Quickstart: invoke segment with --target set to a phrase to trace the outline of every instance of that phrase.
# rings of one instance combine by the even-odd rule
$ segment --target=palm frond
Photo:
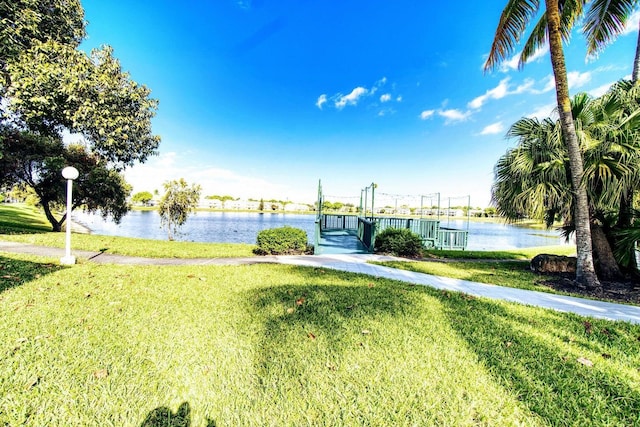
[[[590,56],[595,56],[608,44],[616,38],[624,29],[627,18],[631,14],[637,3],[637,0],[593,0],[585,18],[583,26],[583,31],[587,40],[587,54]]]
[[[489,55],[484,66],[484,70],[490,70],[494,68],[514,52],[515,47],[522,37],[526,29],[530,22],[539,10],[540,4],[540,0],[510,0],[503,11],[501,15]]]
[[[523,49],[519,59],[518,68],[522,69],[527,60],[530,58],[547,43],[547,23],[546,14],[543,14],[532,30],[530,35],[523,47]]]

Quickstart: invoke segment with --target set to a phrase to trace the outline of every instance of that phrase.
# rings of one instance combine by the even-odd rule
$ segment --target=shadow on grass
[[[362,331],[387,316],[405,317],[416,308],[416,297],[401,287],[377,286],[374,278],[318,269],[309,269],[300,273],[305,284],[298,283],[254,290],[245,300],[252,305],[249,310],[263,313],[266,318],[262,325],[262,340],[256,365],[261,372],[261,378],[286,374],[294,377],[297,368],[307,363],[308,352],[318,348],[339,360],[341,356],[341,350],[348,349],[352,340],[355,346],[358,340],[362,340]],[[277,378],[279,382],[287,378]]]
[[[8,204],[1,204],[0,209],[2,212],[2,217],[0,220],[0,234],[24,234],[43,233],[52,231],[50,225],[40,223],[40,216],[32,209],[26,208],[23,206],[15,206]]]
[[[150,412],[140,426],[141,427],[191,427],[191,409],[188,402],[183,402],[174,414],[171,409],[166,407],[158,407]],[[215,421],[207,419],[206,427],[215,427],[216,425]]]
[[[4,291],[24,284],[40,277],[43,275],[52,273],[60,270],[65,267],[49,263],[40,263],[4,257],[0,254],[0,293]]]
[[[624,368],[616,367],[605,359],[625,358],[640,353],[640,328],[624,323],[604,325],[596,320],[586,321],[576,316],[553,313],[538,319],[512,313],[502,305],[477,299],[463,294],[443,292],[441,298],[452,327],[468,344],[480,360],[503,386],[516,395],[521,402],[550,425],[640,425],[640,391],[631,385],[632,375],[625,379],[620,373]],[[577,359],[595,352],[597,357],[590,356],[593,366],[586,366]],[[563,346],[561,342],[567,343],[568,349]]]

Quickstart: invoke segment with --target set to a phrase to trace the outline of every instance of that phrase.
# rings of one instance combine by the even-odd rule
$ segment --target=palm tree
[[[588,196],[590,217],[590,228],[594,253],[599,263],[599,274],[602,279],[614,279],[620,276],[621,272],[609,242],[615,240],[616,230],[614,226],[622,196],[640,187],[638,172],[640,168],[640,146],[637,142],[640,131],[640,108],[628,113],[615,88],[595,101],[585,94],[578,94],[573,98],[571,111],[585,164],[583,183]],[[501,214],[511,220],[516,220],[524,216],[544,218],[549,227],[557,217],[563,220],[567,231],[575,230],[575,200],[571,192],[569,160],[560,122],[549,118],[540,121],[534,118],[523,118],[510,127],[507,136],[518,138],[518,145],[506,153],[498,162],[495,169],[495,180],[492,193],[493,200]]]
[[[568,153],[574,205],[574,218],[576,237],[577,261],[576,281],[588,287],[600,287],[593,263],[591,234],[589,220],[589,208],[586,190],[582,183],[584,167],[572,114],[568,86],[567,74],[562,41],[568,39],[576,19],[582,16],[586,0],[545,0],[545,12],[536,25],[524,47],[520,60],[520,67],[542,45],[548,40],[553,72],[555,79],[557,103],[564,143]],[[501,15],[489,56],[485,64],[485,70],[491,69],[513,53],[515,46],[520,40],[529,24],[541,10],[541,0],[510,0]],[[623,30],[625,21],[637,2],[636,0],[594,0],[590,4],[584,23],[584,32],[588,42],[588,54],[595,54]]]

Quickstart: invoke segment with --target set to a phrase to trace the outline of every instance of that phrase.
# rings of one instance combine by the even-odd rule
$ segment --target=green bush
[[[379,252],[392,254],[397,256],[410,257],[421,257],[423,248],[421,237],[408,229],[387,228],[378,235],[376,236],[375,245],[375,251]]]
[[[267,254],[276,255],[283,255],[302,254],[308,252],[308,241],[307,234],[304,230],[288,226],[283,227],[268,229],[260,231],[257,236],[257,242],[258,248],[253,252],[263,255]]]

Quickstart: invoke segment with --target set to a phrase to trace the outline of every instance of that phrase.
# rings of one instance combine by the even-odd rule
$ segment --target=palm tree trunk
[[[600,286],[595,270],[593,260],[588,201],[586,190],[582,182],[583,170],[583,161],[573,120],[569,95],[567,75],[560,29],[560,18],[558,6],[558,0],[545,0],[551,61],[555,80],[558,108],[563,134],[569,157],[573,193],[575,204],[573,213],[576,232],[577,265],[576,274],[576,281],[586,287],[593,288]]]
[[[638,39],[636,47],[636,51],[634,59],[634,63],[632,75],[632,81],[634,84],[638,84],[638,82],[640,75],[640,27],[639,25]]]
[[[622,278],[622,273],[613,254],[611,246],[603,229],[598,224],[592,223],[591,228],[593,248],[593,253],[598,262],[598,271],[599,277],[603,280],[616,280]]]

